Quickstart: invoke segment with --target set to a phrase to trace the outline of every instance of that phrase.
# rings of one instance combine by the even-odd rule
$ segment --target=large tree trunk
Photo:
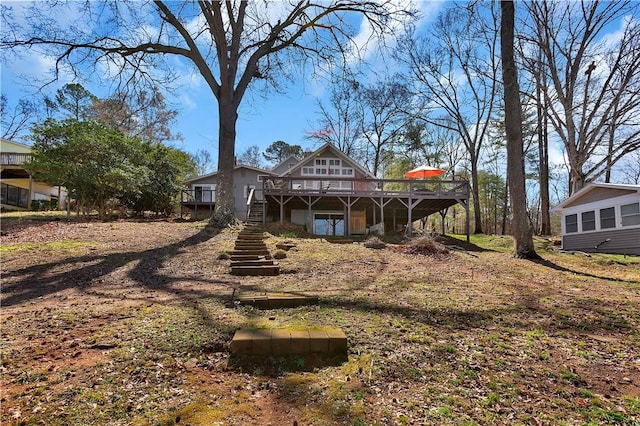
[[[482,218],[480,202],[479,195],[478,172],[477,164],[477,160],[473,159],[471,161],[471,174],[472,194],[473,198],[474,220],[474,234],[483,234]]]
[[[538,138],[539,160],[539,178],[541,219],[540,235],[550,235],[551,233],[549,190],[548,138],[546,108],[546,102],[543,98],[542,91],[543,80],[542,65],[539,66],[536,77],[536,98],[538,121]],[[540,53],[539,60],[541,62],[542,56]]]
[[[219,129],[218,171],[217,177],[216,196],[216,204],[215,211],[218,213],[234,213],[234,207],[233,174],[235,163],[235,147],[236,133],[237,111],[233,102],[222,97],[219,101],[219,118],[220,122]]]
[[[514,1],[501,1],[501,50],[504,86],[505,120],[505,128],[507,140],[507,171],[511,204],[511,230],[515,245],[515,256],[521,258],[539,258],[534,247],[532,233],[527,214],[522,133],[522,116],[516,65],[514,57]]]

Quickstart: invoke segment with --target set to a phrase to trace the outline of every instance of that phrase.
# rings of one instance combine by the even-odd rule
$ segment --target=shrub
[[[230,211],[215,211],[211,217],[209,221],[209,226],[219,229],[225,228],[233,224],[235,224],[236,220],[234,214]]]
[[[276,259],[283,259],[287,257],[287,255],[285,251],[282,250],[278,250],[274,253],[273,258]]]

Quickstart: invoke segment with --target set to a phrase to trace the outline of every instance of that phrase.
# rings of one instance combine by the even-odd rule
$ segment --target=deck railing
[[[32,158],[32,154],[28,153],[20,153],[6,152],[0,154],[0,165],[5,166],[12,166],[21,165],[30,162],[31,158]]]
[[[373,179],[343,178],[293,177],[268,179],[263,182],[264,195],[312,195],[317,194],[341,196],[345,195],[368,197],[409,197],[432,198],[450,198],[469,199],[469,183],[465,181],[439,180]]]
[[[181,192],[181,203],[194,203],[211,204],[215,203],[216,195],[216,191],[209,189],[202,189],[198,188],[196,189],[183,189]]]

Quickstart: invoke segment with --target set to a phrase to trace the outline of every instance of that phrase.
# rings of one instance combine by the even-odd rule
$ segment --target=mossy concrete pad
[[[239,297],[239,301],[241,305],[250,305],[262,309],[270,309],[289,308],[319,303],[318,302],[318,296],[310,296],[288,293],[268,293],[264,294],[244,294]]]
[[[243,329],[236,331],[231,343],[231,353],[237,355],[282,355],[297,354],[301,355],[310,354],[347,354],[347,338],[343,331],[337,328],[325,328],[323,329]]]

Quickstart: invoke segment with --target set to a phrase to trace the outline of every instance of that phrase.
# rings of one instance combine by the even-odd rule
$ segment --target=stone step
[[[270,254],[268,250],[269,249],[263,248],[265,249],[237,249],[232,251],[230,255],[252,255],[265,256]]]
[[[325,329],[260,329],[256,330],[244,329],[236,331],[231,343],[231,353],[238,355],[265,355],[314,354],[347,354],[347,338],[343,331],[337,328],[327,328]]]
[[[255,260],[264,260],[271,259],[271,255],[231,255],[230,258],[231,261],[236,261]]]
[[[275,265],[269,266],[245,266],[231,267],[231,275],[242,276],[275,276],[279,274],[279,266]]]
[[[310,296],[288,293],[268,293],[266,294],[244,294],[240,296],[238,300],[241,305],[250,305],[260,309],[271,309],[290,308],[318,303],[318,296]]]
[[[264,237],[261,233],[252,233],[246,234],[240,233],[242,234],[239,234],[236,241],[245,241],[243,240],[250,241],[261,241],[265,238]]]
[[[253,259],[249,260],[243,260],[231,261],[230,267],[242,266],[268,266],[275,265],[277,264],[273,261],[275,260],[257,259]]]
[[[245,248],[249,249],[256,248],[266,248],[266,244],[264,242],[258,241],[249,241],[251,242],[245,241],[236,241],[235,246],[237,248]]]

